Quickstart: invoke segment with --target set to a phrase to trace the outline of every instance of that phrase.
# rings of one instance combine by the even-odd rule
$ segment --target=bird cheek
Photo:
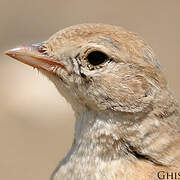
[[[99,104],[99,107],[105,109],[112,109],[116,111],[129,112],[138,112],[147,107],[148,105],[152,100],[153,99],[153,95],[149,94],[150,88],[147,84],[144,79],[137,77],[133,77],[135,76],[129,77],[128,75],[128,79],[116,76],[110,75],[107,77],[102,77],[95,83],[95,87],[91,87],[93,94],[95,98],[94,98],[97,104]],[[94,92],[93,89],[97,89]]]

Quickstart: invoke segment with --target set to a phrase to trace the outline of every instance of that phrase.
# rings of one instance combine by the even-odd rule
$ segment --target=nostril
[[[38,49],[39,52],[43,54],[47,54],[47,51],[45,47],[42,47]]]
[[[31,44],[33,45],[31,46],[38,50],[38,52],[40,52],[42,54],[47,55],[47,49],[43,41],[42,43]]]

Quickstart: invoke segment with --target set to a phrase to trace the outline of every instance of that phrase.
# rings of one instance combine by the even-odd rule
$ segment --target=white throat
[[[128,152],[127,145],[123,141],[123,135],[126,130],[125,126],[127,127],[133,126],[134,122],[131,118],[127,119],[127,115],[119,112],[107,111],[98,112],[85,108],[83,110],[75,114],[76,116],[75,136],[73,144],[70,151],[67,155],[60,163],[53,175],[53,180],[68,179],[93,179],[102,179],[97,177],[97,175],[104,174],[105,177],[106,172],[105,172],[108,167],[113,167],[112,165],[120,164],[125,161],[131,161],[135,158]],[[138,118],[135,119],[138,120]]]
[[[111,111],[96,111],[85,108],[80,111],[75,113],[76,117],[75,136],[71,149],[67,155],[60,163],[60,164],[52,176],[52,180],[58,180],[62,179],[73,180],[81,179],[85,180],[94,179],[109,179],[106,177],[106,170],[111,167],[113,172],[113,166],[117,166],[124,170],[126,165],[135,161],[143,159],[159,164],[167,164],[172,162],[174,158],[169,159],[168,153],[166,157],[162,156],[161,155],[167,145],[172,143],[172,138],[167,137],[165,146],[161,141],[164,140],[164,136],[163,126],[157,118],[151,119],[153,111],[135,114]],[[155,141],[154,151],[151,150],[151,145],[152,147]],[[103,177],[96,177],[100,175]]]

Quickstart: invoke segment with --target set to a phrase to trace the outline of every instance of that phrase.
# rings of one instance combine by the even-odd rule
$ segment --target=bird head
[[[159,65],[152,50],[144,40],[137,36],[137,35],[122,28],[110,25],[98,24],[83,24],[70,27],[60,31],[55,34],[46,41],[28,46],[20,46],[6,52],[6,54],[24,63],[36,68],[48,77],[56,86],[59,92],[71,103],[72,107],[76,110],[80,107],[85,107],[96,110],[109,110],[125,112],[138,112],[148,107],[152,102],[159,90],[166,89],[166,81],[162,73]]]

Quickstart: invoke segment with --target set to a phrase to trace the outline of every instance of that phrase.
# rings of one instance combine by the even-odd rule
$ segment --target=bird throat
[[[89,179],[99,179],[96,177],[99,171],[104,172],[104,175],[107,168],[112,167],[112,164],[118,165],[120,167],[139,160],[151,161],[153,163],[160,165],[164,165],[168,164],[170,160],[168,154],[166,158],[163,154],[163,152],[166,147],[161,145],[161,141],[164,140],[164,132],[160,130],[161,125],[158,119],[150,119],[154,111],[144,112],[134,114],[128,113],[109,111],[96,112],[96,111],[85,108],[80,111],[75,113],[76,117],[75,134],[74,141],[70,151],[64,159],[60,163],[53,175],[53,180],[58,180],[62,178],[67,179],[85,179],[89,173],[89,176],[93,174],[93,177]],[[168,136],[166,140],[166,145],[169,145],[171,142]],[[153,146],[155,142],[154,152],[150,151]],[[163,157],[163,161],[161,161],[161,153]],[[67,176],[66,178],[63,176]]]

